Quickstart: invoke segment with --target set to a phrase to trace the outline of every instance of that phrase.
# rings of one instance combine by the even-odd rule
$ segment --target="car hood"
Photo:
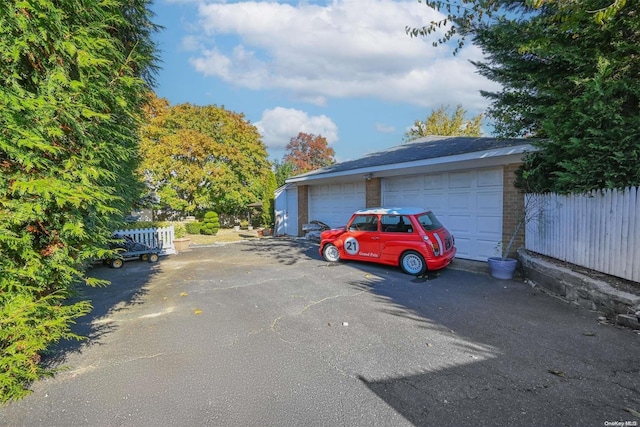
[[[335,239],[346,231],[346,227],[340,227],[342,228],[337,228],[323,231],[321,234],[321,240],[328,239]]]

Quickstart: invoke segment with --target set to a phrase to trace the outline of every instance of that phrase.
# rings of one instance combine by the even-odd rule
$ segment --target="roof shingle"
[[[361,158],[338,163],[294,177],[315,176],[330,173],[336,173],[379,166],[404,163],[470,153],[532,144],[533,140],[513,138],[465,137],[429,136],[396,146],[386,150],[368,154]]]

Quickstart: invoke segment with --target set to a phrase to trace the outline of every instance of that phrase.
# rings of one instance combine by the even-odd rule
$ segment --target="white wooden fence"
[[[174,226],[170,225],[169,227],[125,230],[119,230],[114,232],[114,234],[126,235],[130,237],[135,241],[154,248],[158,247],[162,249],[160,255],[168,255],[177,253],[173,243],[174,237]]]
[[[534,194],[526,196],[525,205],[529,211],[525,235],[525,246],[528,250],[611,275],[634,281],[640,282],[640,196],[638,187],[632,187],[622,190],[594,191],[585,195]]]

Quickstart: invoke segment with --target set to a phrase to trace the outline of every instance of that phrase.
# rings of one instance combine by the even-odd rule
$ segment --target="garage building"
[[[388,207],[415,206],[432,210],[446,227],[454,234],[459,258],[484,261],[495,254],[499,243],[507,240],[516,224],[523,207],[523,195],[514,187],[515,171],[522,162],[523,153],[536,150],[529,139],[511,139],[434,136],[423,138],[354,160],[339,163],[287,179],[286,185],[276,190],[276,235],[303,236],[303,226],[311,220],[319,220],[333,227],[344,226],[354,211],[359,209],[382,206]]]

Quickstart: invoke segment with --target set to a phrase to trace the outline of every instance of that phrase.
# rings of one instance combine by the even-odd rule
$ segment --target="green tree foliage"
[[[634,10],[633,5],[625,0],[604,0],[594,6],[592,0],[527,0],[523,1],[493,0],[424,0],[425,5],[443,14],[445,18],[435,21],[431,21],[429,25],[417,28],[406,27],[406,33],[413,37],[421,36],[435,39],[432,44],[436,46],[449,43],[453,38],[455,42],[454,55],[462,48],[468,36],[474,34],[478,29],[517,16],[529,16],[543,10],[547,14],[552,11],[550,17],[559,29],[570,31],[575,25],[580,25],[583,17],[598,25],[603,25],[615,18],[618,12],[625,9],[627,13]]]
[[[84,267],[89,260],[104,257],[108,236],[131,207],[140,190],[135,176],[139,115],[153,70],[155,47],[149,35],[155,30],[146,0],[99,1],[95,0],[6,0],[0,8],[0,232],[0,399],[4,402],[24,396],[30,383],[48,372],[38,364],[42,352],[60,339],[77,337],[69,331],[73,320],[91,310],[88,302],[69,303],[68,298],[77,282],[95,285],[101,283],[86,277]]]
[[[209,210],[204,216],[200,229],[200,233],[206,235],[215,235],[218,231],[220,227],[219,215],[215,212]]]
[[[465,118],[466,112],[460,104],[452,114],[448,115],[448,107],[442,106],[430,114],[425,121],[416,120],[412,128],[407,131],[404,136],[405,141],[411,141],[420,138],[432,135],[447,136],[462,136],[479,137],[482,133],[482,114],[476,116],[469,120]]]
[[[153,98],[146,108],[147,122],[142,133],[141,151],[142,163],[139,171],[148,186],[160,199],[160,207],[171,212],[182,214],[194,214],[213,208],[225,214],[234,214],[244,211],[247,204],[260,200],[273,173],[267,157],[266,149],[256,128],[241,115],[216,106],[198,106],[187,104],[172,106],[164,99]]]
[[[333,149],[329,147],[326,138],[319,135],[308,134],[300,132],[296,137],[292,138],[286,147],[287,152],[283,158],[283,163],[292,165],[292,172],[295,174],[301,174],[327,166],[335,163],[335,153]]]
[[[275,191],[278,187],[276,180],[276,177],[273,173],[269,174],[266,183],[265,181],[264,192],[261,201],[262,201],[261,224],[259,225],[267,226],[271,226],[274,224],[275,202]]]
[[[293,170],[294,172],[294,167],[292,163],[283,161],[275,161],[274,163],[275,177],[277,186],[275,187],[277,188],[285,184],[286,180],[290,177],[294,175]]]
[[[506,20],[477,30],[475,40],[485,51],[489,61],[476,63],[481,74],[501,84],[503,88],[500,92],[482,93],[493,101],[488,113],[496,119],[496,131],[503,136],[533,136],[544,139],[539,145],[542,150],[527,156],[525,166],[520,172],[519,185],[532,191],[574,192],[602,188],[618,188],[640,184],[640,51],[640,20],[638,16],[639,0],[632,0],[612,18],[601,25],[594,22],[589,12],[573,16],[573,29],[569,32],[556,25],[555,18],[558,12],[554,6],[548,5],[531,18],[524,20]],[[590,11],[604,6],[607,2],[591,0],[580,3]]]

